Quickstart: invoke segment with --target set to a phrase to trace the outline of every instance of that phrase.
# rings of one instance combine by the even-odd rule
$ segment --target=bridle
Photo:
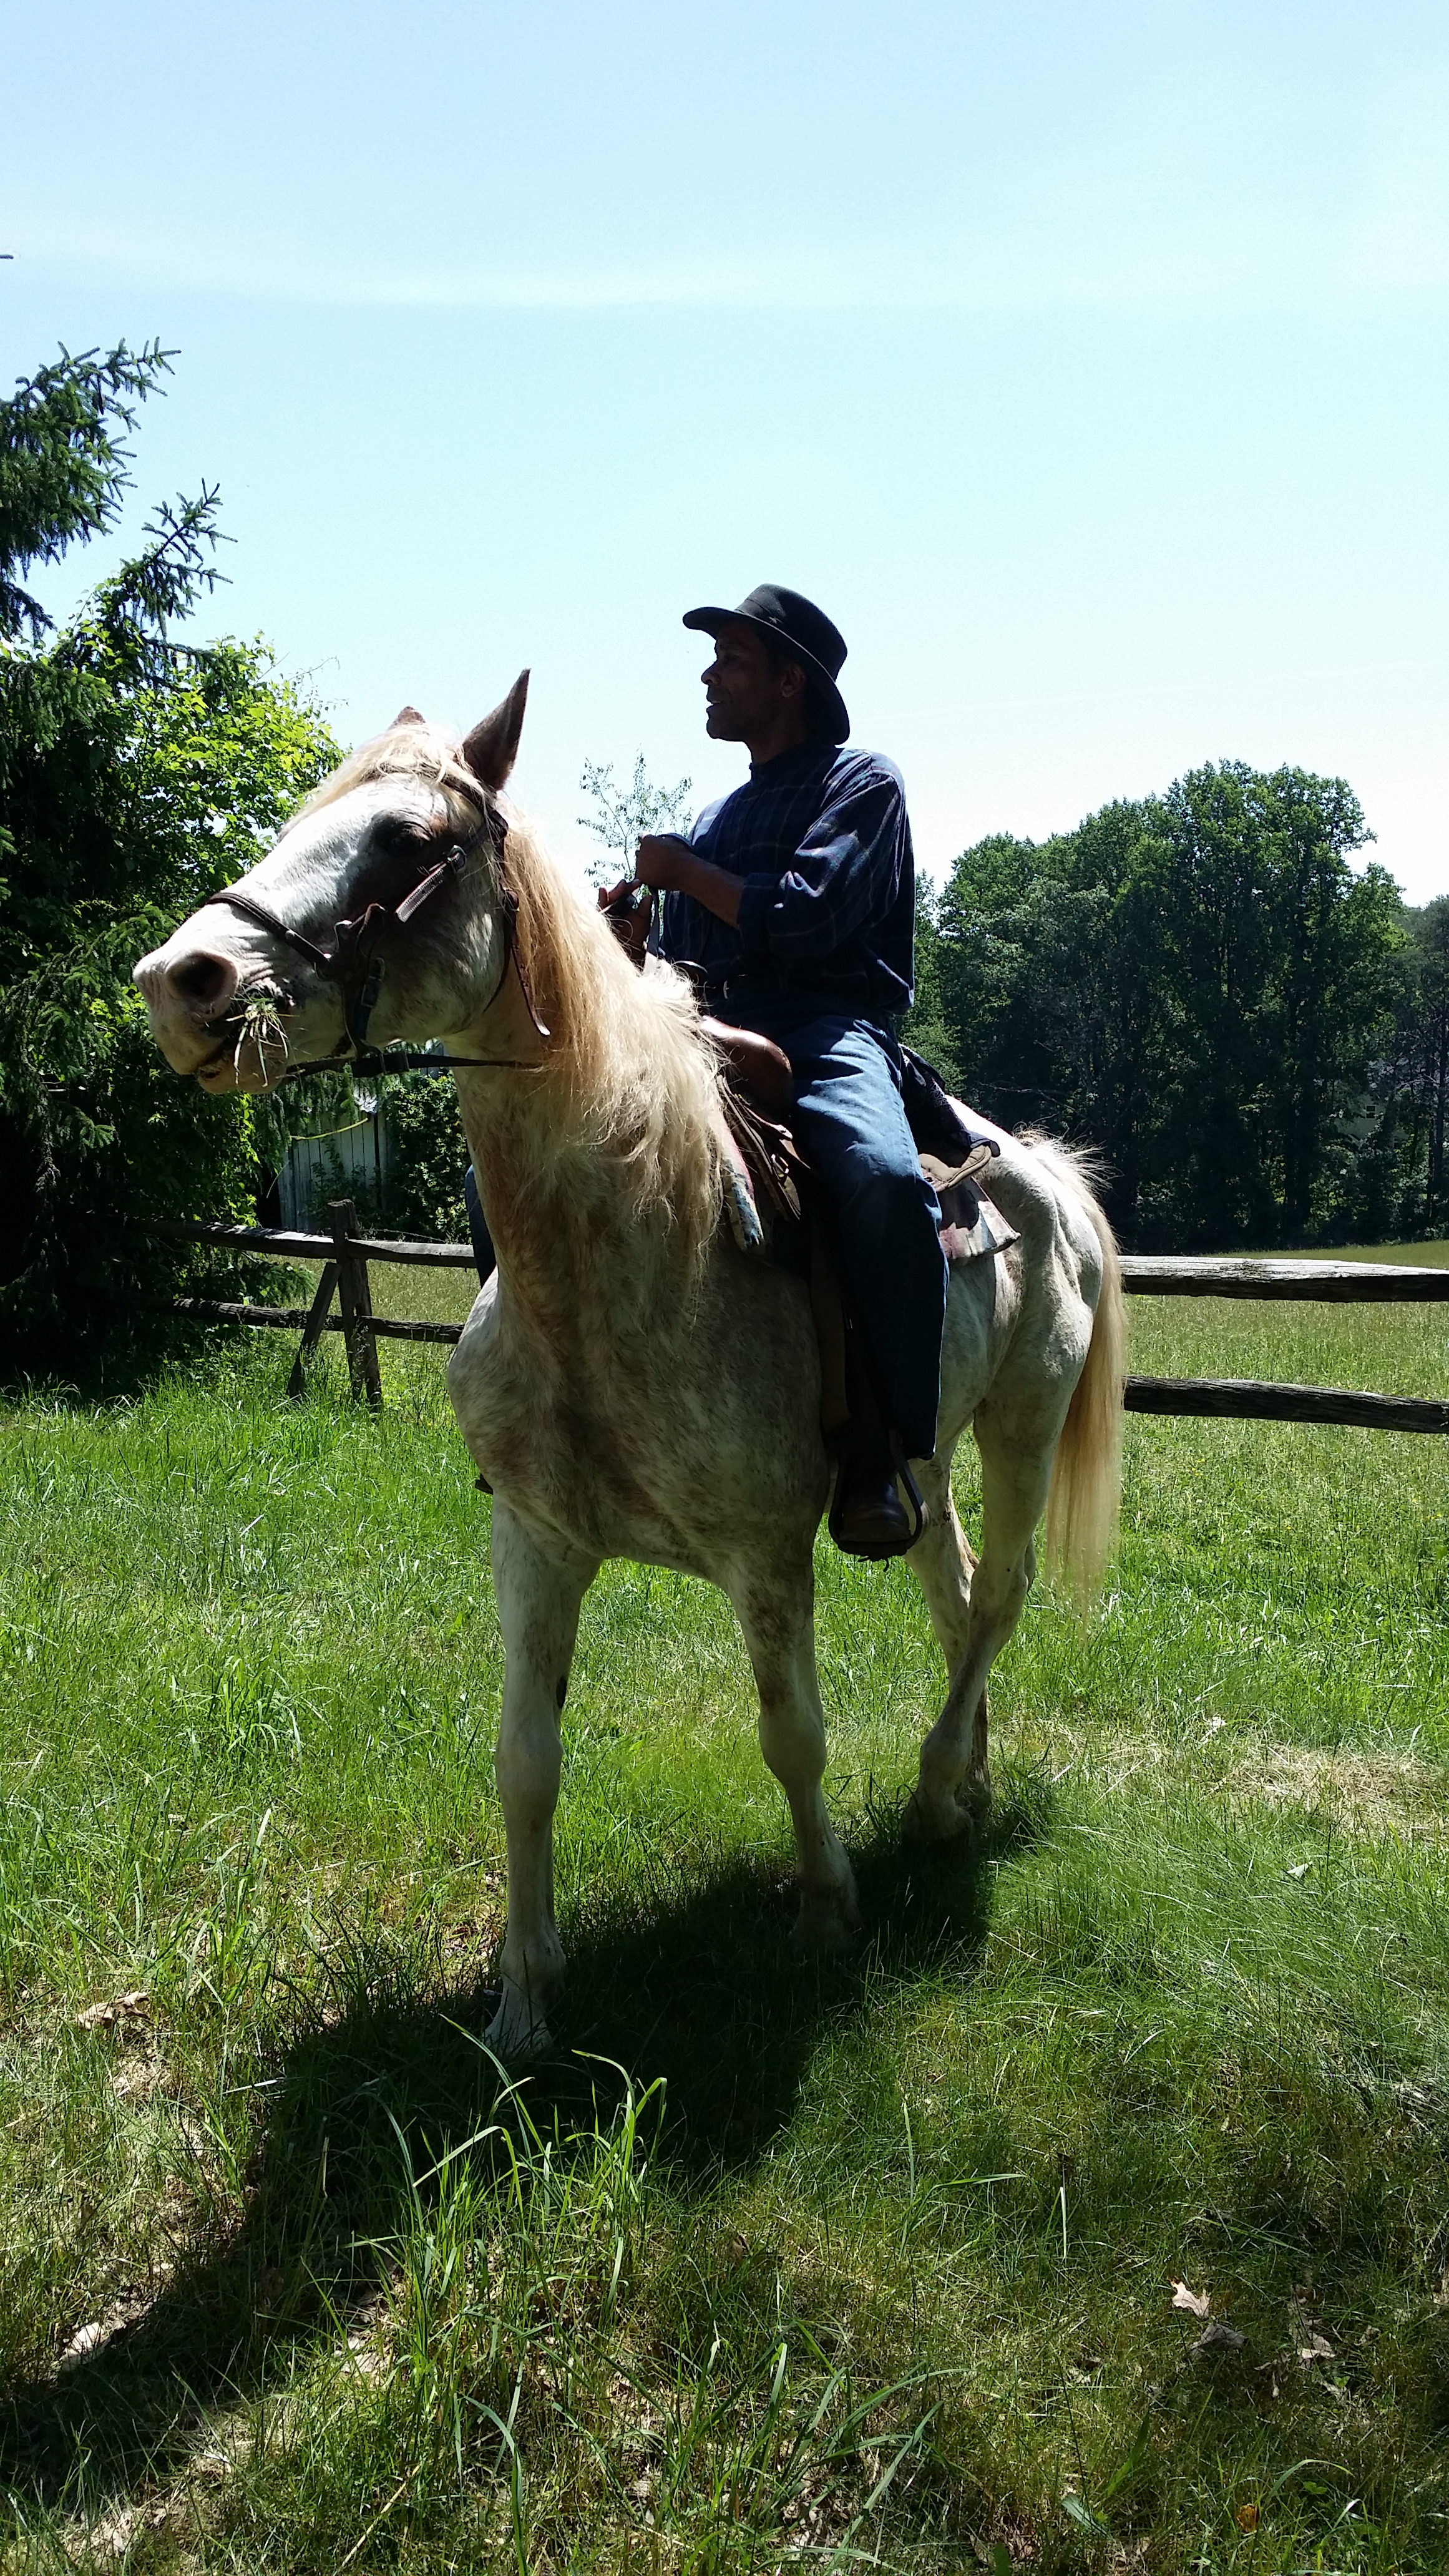
[[[516,932],[519,898],[504,869],[507,825],[481,789],[473,794],[481,815],[477,829],[465,839],[457,841],[393,904],[370,902],[357,917],[336,919],[331,950],[302,933],[258,900],[234,887],[219,889],[203,898],[202,906],[226,904],[299,953],[321,978],[339,987],[347,1052],[292,1068],[283,1080],[344,1067],[358,1068],[366,1054],[369,1022],[380,993],[384,962],[379,947],[390,930],[406,928],[444,884],[461,876],[474,852],[486,841],[492,853],[502,929],[503,952],[497,979],[484,1011],[497,1000],[511,966],[515,969],[529,1016],[541,1039],[550,1035],[537,1016],[518,951]],[[460,1065],[506,1069],[537,1069],[526,1060],[454,1057],[429,1051],[418,1058],[430,1068]]]

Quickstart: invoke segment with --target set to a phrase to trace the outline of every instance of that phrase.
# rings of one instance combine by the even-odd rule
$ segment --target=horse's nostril
[[[230,962],[218,955],[201,953],[171,968],[168,980],[179,997],[192,1009],[211,1010],[229,998],[238,983],[237,970]]]

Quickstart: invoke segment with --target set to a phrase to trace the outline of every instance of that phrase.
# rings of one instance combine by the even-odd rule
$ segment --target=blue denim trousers
[[[789,1057],[795,1078],[794,1130],[833,1208],[845,1287],[866,1343],[887,1421],[899,1434],[908,1457],[929,1457],[935,1448],[947,1269],[939,1238],[940,1212],[935,1193],[922,1174],[902,1102],[899,1050],[888,1029],[829,1005],[820,995],[735,983],[717,1007],[720,1018],[770,1037]]]

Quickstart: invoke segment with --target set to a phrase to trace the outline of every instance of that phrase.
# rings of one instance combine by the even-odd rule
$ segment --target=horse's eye
[[[434,835],[426,824],[408,816],[387,816],[376,826],[375,841],[378,848],[389,855],[410,858],[417,857],[430,849]]]

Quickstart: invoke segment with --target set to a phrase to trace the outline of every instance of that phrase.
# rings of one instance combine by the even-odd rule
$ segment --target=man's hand
[[[610,927],[637,968],[643,965],[655,907],[652,891],[640,902],[631,905],[627,900],[637,889],[637,880],[627,877],[612,887],[601,887],[598,892],[598,907],[608,916]]]
[[[642,836],[637,846],[635,874],[637,881],[661,892],[677,890],[684,884],[684,867],[693,856],[690,845],[682,836],[671,834]]]
[[[730,926],[738,920],[743,881],[702,858],[688,841],[677,835],[646,835],[637,844],[636,879],[660,892],[682,891]]]

